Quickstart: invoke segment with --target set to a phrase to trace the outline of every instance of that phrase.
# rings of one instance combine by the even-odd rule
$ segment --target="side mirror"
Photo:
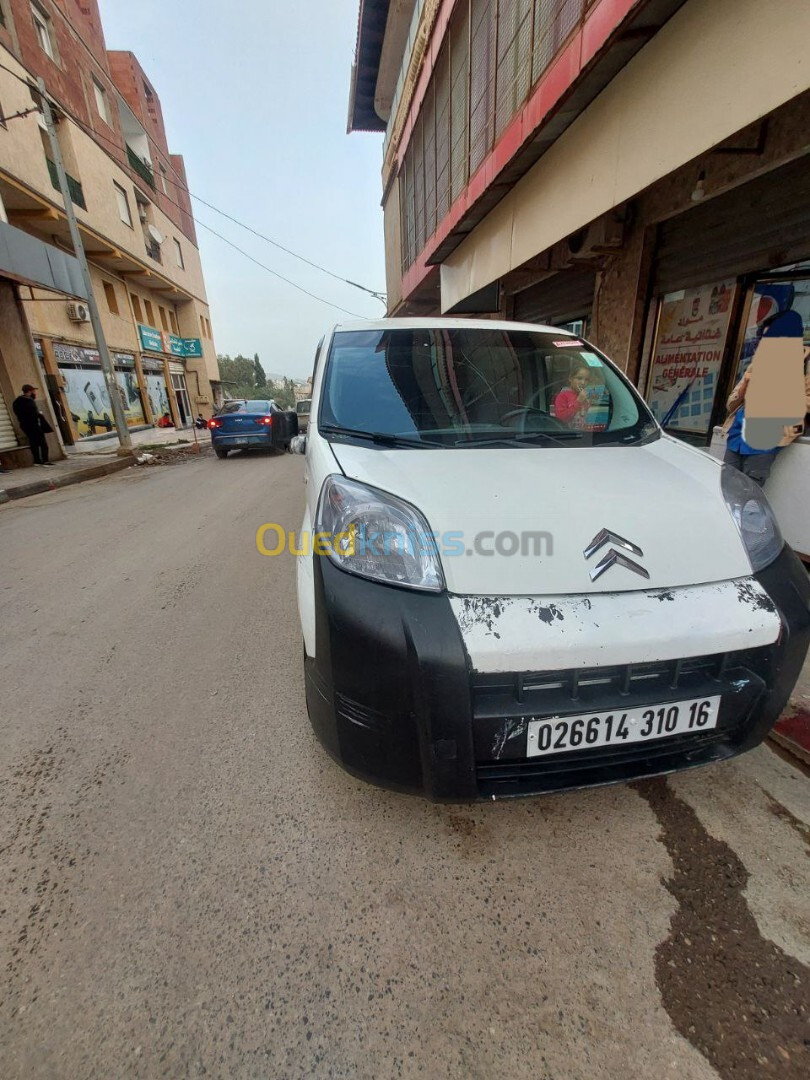
[[[294,454],[304,455],[306,452],[306,435],[297,435],[291,439],[289,450]]]

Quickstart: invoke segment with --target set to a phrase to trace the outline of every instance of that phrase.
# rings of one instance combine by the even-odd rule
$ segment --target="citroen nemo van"
[[[745,476],[663,432],[632,385],[596,347],[562,329],[494,321],[400,319],[336,326],[317,350],[309,430],[297,448],[306,455],[306,505],[297,579],[309,717],[322,746],[347,770],[374,783],[440,800],[459,801],[526,795],[634,779],[724,760],[760,744],[782,711],[801,669],[810,636],[810,589],[805,569],[785,543],[762,490]]]

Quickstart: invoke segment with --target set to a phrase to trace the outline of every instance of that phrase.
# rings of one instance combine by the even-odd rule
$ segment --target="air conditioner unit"
[[[146,224],[148,220],[148,216],[146,208],[144,205],[139,203],[138,206],[139,219],[142,224]]]
[[[90,321],[90,313],[87,305],[79,302],[69,302],[66,309],[68,317],[72,322],[81,323],[86,323]]]
[[[612,214],[608,214],[568,237],[566,242],[568,258],[572,261],[589,260],[603,254],[614,253],[622,247],[624,236],[624,220]]]

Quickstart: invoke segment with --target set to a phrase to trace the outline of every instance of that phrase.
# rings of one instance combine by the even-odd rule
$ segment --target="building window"
[[[163,193],[168,196],[169,195],[167,179],[167,171],[165,167],[160,163],[159,168],[161,178],[161,182]]]
[[[158,308],[161,324],[163,330],[168,333],[169,327],[166,312],[164,308],[159,305]]]
[[[131,292],[130,297],[134,314],[137,322],[142,324],[143,320],[143,316],[139,297]]]
[[[119,215],[122,222],[126,224],[131,228],[133,227],[132,219],[128,199],[127,192],[113,180],[113,185],[115,192],[118,208]]]
[[[205,321],[207,329],[207,337],[212,340],[212,330],[210,320],[206,317]]]
[[[103,286],[109,311],[113,314],[117,315],[119,314],[119,310],[116,292],[114,287],[111,283],[104,281]]]
[[[53,60],[57,59],[56,58],[54,43],[53,29],[50,17],[45,10],[41,8],[38,4],[32,2],[31,7],[33,21],[38,42],[43,51]]]
[[[201,315],[199,316],[201,331],[201,336],[206,338],[206,330],[204,317]]]
[[[173,238],[175,253],[175,257],[177,266],[184,269],[184,261],[182,247],[179,241],[175,238]]]
[[[169,309],[169,316],[172,333],[176,336],[179,336],[179,330],[176,315],[173,309]]]
[[[110,116],[107,94],[105,89],[95,77],[92,77],[93,89],[98,113],[108,126],[112,126]]]
[[[144,300],[144,304],[147,322],[151,327],[156,327],[155,317],[152,305],[149,300]]]

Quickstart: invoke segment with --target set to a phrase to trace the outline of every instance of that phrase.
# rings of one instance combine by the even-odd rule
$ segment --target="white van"
[[[310,543],[297,560],[299,609],[304,642],[306,697],[311,722],[324,747],[350,772],[381,785],[451,802],[521,795],[634,779],[722,760],[758,745],[778,718],[798,677],[810,641],[810,590],[806,570],[784,542],[762,491],[742,474],[664,434],[631,384],[595,347],[561,329],[503,322],[442,319],[398,319],[336,326],[317,351],[309,431],[297,447],[306,454],[307,503],[302,527]]]

